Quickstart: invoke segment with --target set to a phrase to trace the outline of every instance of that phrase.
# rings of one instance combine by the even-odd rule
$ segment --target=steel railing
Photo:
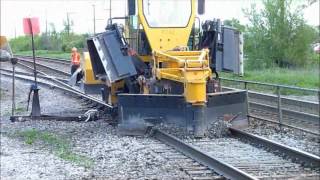
[[[320,94],[320,90],[318,89],[304,88],[293,86],[283,85],[277,84],[267,83],[252,81],[243,80],[227,78],[220,77],[220,82],[226,81],[239,83],[244,85],[243,87],[246,91],[247,101],[248,117],[250,117],[249,106],[249,85],[266,86],[271,87],[276,89],[277,108],[278,120],[279,126],[284,125],[283,122],[283,114],[282,99],[284,99],[284,98],[281,94],[281,90],[284,89],[288,89],[298,91],[305,93],[309,93],[316,94],[316,95],[318,98],[318,102],[306,102],[315,104],[318,108],[319,111]],[[298,100],[295,101],[299,102],[303,102],[304,101]]]

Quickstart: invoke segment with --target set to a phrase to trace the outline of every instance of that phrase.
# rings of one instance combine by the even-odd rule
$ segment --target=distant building
[[[313,47],[314,52],[320,54],[320,43],[316,43]]]

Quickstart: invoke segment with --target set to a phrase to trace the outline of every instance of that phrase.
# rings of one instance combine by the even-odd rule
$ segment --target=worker
[[[77,48],[75,47],[72,48],[71,59],[71,74],[73,74],[80,66],[80,55],[77,51]]]

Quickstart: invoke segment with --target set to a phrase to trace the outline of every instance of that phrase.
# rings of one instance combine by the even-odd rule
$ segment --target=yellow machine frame
[[[85,52],[83,53],[84,57],[84,68],[83,66],[84,74],[84,83],[87,84],[105,84],[102,81],[98,80],[95,79],[93,71],[91,62],[89,52]]]
[[[187,102],[196,105],[203,105],[207,102],[206,91],[206,84],[212,73],[209,64],[209,50],[193,51],[188,50],[187,45],[195,21],[196,11],[196,0],[190,0],[191,4],[191,12],[186,27],[150,27],[147,22],[146,18],[143,11],[143,0],[137,0],[138,10],[138,27],[142,26],[152,50],[152,56],[142,56],[138,55],[144,62],[148,62],[152,64],[153,68],[152,72],[154,77],[159,80],[164,79],[182,83],[184,88],[184,96]],[[103,82],[95,80],[92,70],[92,64],[91,66],[90,56],[85,54],[85,64],[84,68],[85,74],[85,83],[90,84],[99,84]],[[114,83],[109,86],[111,91],[109,99],[110,103],[115,104],[117,103],[116,90],[121,87],[125,83]],[[148,91],[143,91],[143,93],[148,93]],[[125,32],[128,36],[128,31]]]
[[[5,36],[0,36],[0,48],[4,47],[7,43],[7,40]]]
[[[196,0],[191,0],[192,4],[191,9],[191,14],[188,23],[186,27],[149,27],[149,26],[143,12],[143,0],[138,0],[138,15],[139,23],[141,23],[148,39],[152,50],[155,51],[164,51],[171,50],[177,47],[178,46],[187,46],[187,45],[192,28],[195,20],[196,10],[195,5],[196,7]]]
[[[195,19],[196,11],[196,0],[192,0],[191,13],[188,23],[186,27],[149,27],[149,26],[143,12],[143,0],[138,0],[138,18],[146,34],[153,53],[152,61],[153,65],[153,74],[158,79],[166,79],[182,83],[184,84],[184,94],[186,101],[195,105],[204,105],[206,102],[206,82],[211,75],[211,71],[209,67],[209,50],[195,51],[191,51],[185,50],[190,36]]]

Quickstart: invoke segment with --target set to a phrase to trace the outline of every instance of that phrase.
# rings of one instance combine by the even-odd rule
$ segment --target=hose
[[[91,109],[87,111],[84,113],[85,118],[86,116],[85,122],[87,122],[92,118],[98,114],[98,110],[96,109]]]

